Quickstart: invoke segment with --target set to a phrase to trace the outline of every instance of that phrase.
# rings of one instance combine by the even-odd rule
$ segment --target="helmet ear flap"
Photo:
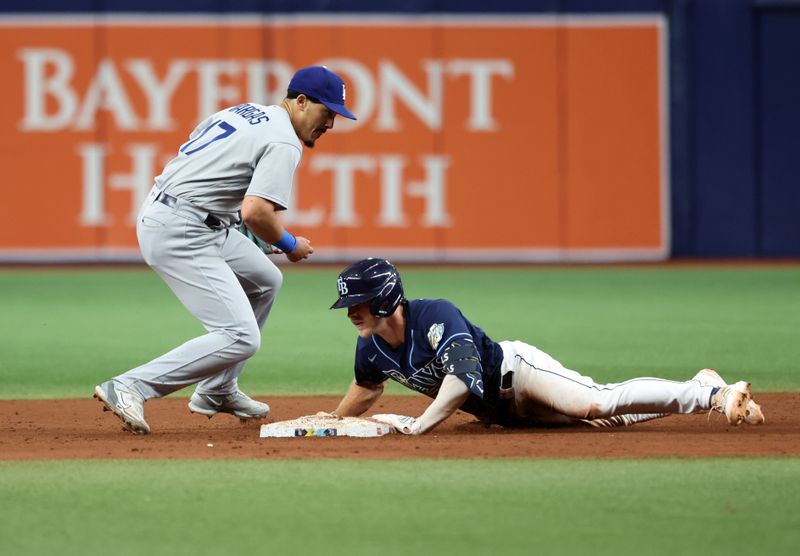
[[[385,313],[386,309],[384,307],[386,304],[386,300],[381,297],[376,297],[371,301],[370,306],[370,312],[373,316],[378,317],[382,317],[389,316]]]
[[[373,316],[384,318],[393,314],[403,299],[404,294],[402,285],[399,276],[395,275],[395,280],[390,282],[385,286],[383,291],[373,299],[370,305],[370,311]]]

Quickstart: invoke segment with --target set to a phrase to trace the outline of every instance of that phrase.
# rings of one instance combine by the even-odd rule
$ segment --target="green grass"
[[[557,267],[450,269],[412,267],[402,271],[409,297],[448,297],[495,340],[518,339],[539,346],[570,367],[605,383],[647,374],[685,380],[702,367],[714,367],[731,379],[749,378],[757,390],[800,390],[800,342],[796,341],[800,324],[800,267],[714,268],[637,268]],[[93,385],[155,357],[204,331],[154,273],[144,269],[32,270],[0,270],[0,398],[40,398],[90,395]],[[285,283],[263,335],[262,351],[250,361],[241,385],[252,394],[341,394],[351,379],[355,335],[343,312],[327,310],[335,297],[336,267],[308,268],[284,266]],[[389,392],[406,392],[398,386]]]
[[[737,553],[793,554],[800,543],[800,458],[701,460],[614,460],[196,461],[0,462],[0,534],[3,554],[138,554],[463,554],[722,555]],[[448,297],[496,340],[519,339],[539,346],[572,368],[607,382],[645,374],[685,379],[704,366],[716,367],[730,379],[749,378],[758,390],[799,391],[800,268],[533,267],[520,269],[443,269],[411,267],[402,271],[410,297]],[[95,383],[142,363],[203,332],[156,275],[148,269],[40,270],[0,270],[0,398],[89,397]],[[335,297],[336,268],[308,268],[285,266],[285,285],[265,331],[262,348],[242,377],[243,388],[253,394],[341,394],[351,379],[355,334],[342,312],[326,309]]]
[[[535,554],[654,555],[697,554],[708,556],[750,552],[762,554],[794,554],[800,539],[800,459],[765,460],[744,458],[707,460],[585,461],[392,461],[141,461],[0,463],[0,534],[5,554],[117,554],[171,555],[176,554]]]

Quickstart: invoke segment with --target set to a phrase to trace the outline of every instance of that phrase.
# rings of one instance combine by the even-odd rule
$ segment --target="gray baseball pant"
[[[207,394],[230,394],[238,390],[238,378],[245,364],[260,349],[261,331],[282,284],[282,273],[255,244],[233,228],[211,229],[204,223],[207,213],[179,198],[177,207],[169,207],[155,200],[159,190],[154,188],[137,216],[137,235],[144,259],[164,280],[187,309],[203,324],[208,333],[190,340],[161,356],[118,376],[116,380],[142,394],[145,399],[163,396],[192,384],[197,384],[196,392]]]

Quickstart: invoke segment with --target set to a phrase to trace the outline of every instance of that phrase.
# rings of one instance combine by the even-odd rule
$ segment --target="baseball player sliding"
[[[702,369],[691,381],[679,382],[656,378],[637,378],[617,384],[598,384],[588,377],[566,368],[545,352],[520,341],[495,342],[467,319],[453,303],[442,299],[405,300],[401,278],[396,268],[388,260],[371,258],[357,262],[344,270],[337,279],[339,298],[331,308],[347,308],[349,319],[358,331],[355,359],[355,379],[332,415],[357,416],[367,411],[382,394],[384,381],[391,379],[434,399],[422,415],[415,417],[382,413],[372,417],[406,434],[422,434],[431,430],[459,409],[474,415],[484,422],[512,426],[551,426],[585,424],[599,427],[627,425],[672,414],[715,410],[725,415],[730,424],[760,424],[765,420],[760,406],[751,399],[750,385],[742,380],[728,386],[714,370]]]
[[[345,106],[345,87],[342,78],[322,66],[302,67],[291,79],[285,99],[277,107],[246,103],[221,110],[200,123],[164,169],[137,216],[137,235],[144,260],[161,276],[184,305],[204,326],[208,332],[157,358],[97,386],[94,396],[123,421],[125,429],[140,435],[151,432],[144,416],[144,402],[197,383],[189,404],[190,410],[210,417],[223,411],[243,419],[264,418],[270,412],[267,404],[253,400],[239,390],[238,379],[247,360],[260,348],[260,335],[282,283],[282,274],[255,243],[234,228],[242,221],[260,239],[279,248],[291,262],[299,262],[314,253],[309,240],[285,231],[278,214],[288,207],[293,180],[304,146],[312,148],[320,137],[333,127],[336,114],[357,119]]]

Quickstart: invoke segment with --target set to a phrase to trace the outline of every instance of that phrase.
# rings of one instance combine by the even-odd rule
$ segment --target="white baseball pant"
[[[617,415],[628,415],[633,423],[677,413],[686,414],[709,409],[712,387],[703,385],[693,380],[681,382],[649,377],[636,378],[620,383],[598,384],[591,378],[566,368],[551,356],[535,347],[519,341],[499,342],[505,354],[501,370],[502,374],[513,371],[513,387],[514,395],[512,410],[517,417],[542,424],[557,425],[574,424],[576,420],[604,419]]]

